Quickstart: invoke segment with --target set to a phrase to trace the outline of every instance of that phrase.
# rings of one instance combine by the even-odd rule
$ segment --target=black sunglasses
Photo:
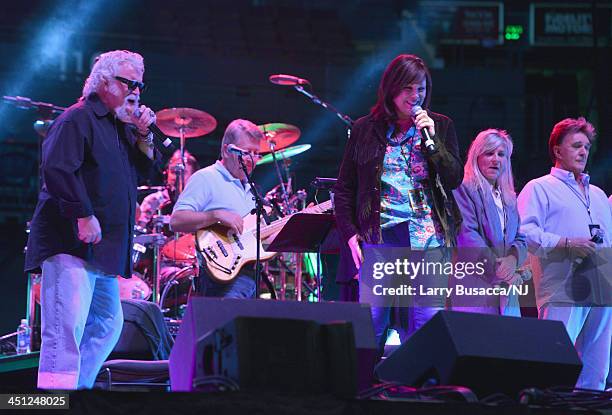
[[[146,89],[146,86],[144,82],[136,81],[137,80],[132,80],[118,76],[113,77],[119,81],[127,85],[130,92],[135,90],[138,87],[141,93]]]

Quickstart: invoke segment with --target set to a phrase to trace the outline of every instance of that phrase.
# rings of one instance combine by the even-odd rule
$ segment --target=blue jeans
[[[120,336],[123,323],[123,315],[120,300],[117,276],[104,274],[88,265],[84,260],[67,254],[57,254],[44,261],[42,267],[41,302],[41,335],[42,339],[38,377],[38,388],[67,390],[91,388],[102,365],[115,346]]]
[[[445,297],[431,299],[427,299],[419,305],[420,300],[417,296],[410,307],[402,306],[380,307],[372,306],[371,311],[376,341],[378,348],[379,355],[382,356],[387,338],[389,329],[394,328],[398,333],[402,343],[411,335],[421,327],[439,311],[445,308]],[[410,247],[410,236],[408,226],[408,222],[404,222],[393,227],[382,231],[383,240],[385,245],[393,246]],[[427,255],[428,261],[433,261],[432,256],[442,260],[442,251],[434,248],[430,248],[431,255]],[[440,278],[430,279],[439,283]]]
[[[208,297],[239,298],[254,298],[255,294],[255,282],[253,278],[247,275],[239,275],[228,284],[223,284],[215,282],[206,275],[203,275],[203,294]]]
[[[208,297],[231,298],[254,298],[256,290],[254,276],[254,267],[249,264],[245,265],[238,276],[228,283],[218,283],[209,276],[203,255],[198,250],[196,253],[199,265],[199,292],[203,295]]]

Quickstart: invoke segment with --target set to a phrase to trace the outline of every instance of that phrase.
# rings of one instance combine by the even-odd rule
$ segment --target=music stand
[[[266,248],[266,251],[299,253],[316,252],[317,256],[316,276],[318,289],[317,301],[321,303],[322,294],[320,262],[320,258],[322,251],[322,247],[327,236],[335,224],[335,218],[333,214],[309,213],[295,213],[287,222]]]

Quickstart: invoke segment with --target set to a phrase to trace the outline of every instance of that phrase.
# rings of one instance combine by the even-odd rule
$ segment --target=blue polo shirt
[[[180,195],[174,207],[173,212],[184,210],[198,212],[203,212],[221,209],[233,211],[243,217],[250,213],[255,206],[252,190],[248,182],[243,182],[239,179],[235,178],[223,165],[220,161],[216,161],[216,163],[200,170],[193,174],[188,181],[184,190]]]

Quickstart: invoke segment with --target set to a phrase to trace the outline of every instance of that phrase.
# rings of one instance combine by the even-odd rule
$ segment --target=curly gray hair
[[[124,50],[116,50],[101,54],[96,59],[90,74],[84,84],[82,95],[82,99],[86,98],[93,93],[97,92],[105,79],[109,79],[116,75],[118,69],[121,65],[128,64],[135,68],[139,72],[144,73],[144,64],[143,57],[137,53]]]

